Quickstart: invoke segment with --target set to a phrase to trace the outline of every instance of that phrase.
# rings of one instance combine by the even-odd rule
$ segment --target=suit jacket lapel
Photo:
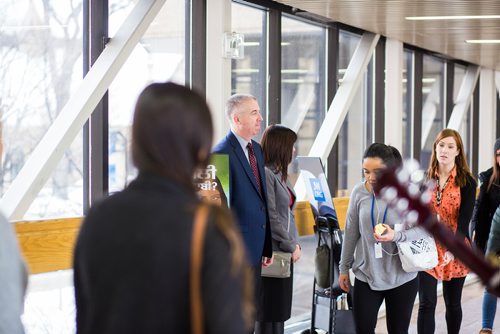
[[[259,191],[255,178],[245,154],[239,142],[232,132],[229,135],[230,142],[233,148],[235,154],[243,168],[243,169],[252,183],[254,187],[257,192],[262,197]],[[258,163],[259,171],[261,178],[265,175],[263,171],[262,164],[263,159],[260,153],[260,150],[256,150],[254,149],[256,157]],[[259,163],[259,161],[259,155],[261,159]],[[259,153],[256,152],[259,151]],[[265,189],[262,190],[265,191]],[[265,182],[260,182],[263,183]]]

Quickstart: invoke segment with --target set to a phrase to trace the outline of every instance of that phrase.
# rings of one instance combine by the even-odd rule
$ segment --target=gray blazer
[[[281,180],[282,174],[276,171],[271,167],[265,167],[268,208],[271,229],[273,249],[292,253],[298,244],[298,235],[294,217],[293,209],[295,205],[295,193],[292,186],[288,181],[284,182]],[[292,209],[289,208],[290,200],[290,195],[289,190],[293,195],[293,202]]]

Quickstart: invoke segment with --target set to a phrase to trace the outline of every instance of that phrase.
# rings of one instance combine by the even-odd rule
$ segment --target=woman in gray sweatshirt
[[[377,174],[381,169],[401,164],[401,156],[395,148],[379,143],[374,143],[368,147],[363,156],[363,172],[365,180],[354,187],[351,194],[347,215],[345,232],[340,264],[340,287],[347,292],[350,290],[349,281],[349,269],[352,269],[355,276],[355,282],[352,295],[353,299],[353,311],[357,333],[374,333],[381,304],[385,299],[386,311],[386,321],[388,333],[407,333],[411,318],[411,314],[418,287],[417,272],[404,272],[398,253],[396,242],[419,239],[427,234],[419,227],[394,232],[394,225],[402,222],[397,214],[374,196],[373,187],[377,179]],[[377,224],[382,224],[386,229],[382,235],[375,234],[374,229]]]

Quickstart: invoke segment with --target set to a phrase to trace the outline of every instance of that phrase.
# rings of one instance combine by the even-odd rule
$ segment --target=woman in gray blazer
[[[287,169],[292,160],[294,149],[294,144],[297,139],[296,133],[288,128],[280,125],[271,125],[265,131],[261,142],[264,158],[267,190],[268,210],[271,228],[273,251],[291,252],[292,264],[290,278],[278,278],[262,277],[262,290],[259,302],[255,334],[282,334],[284,330],[284,322],[290,318],[291,312],[293,285],[293,263],[301,257],[301,250],[298,240],[298,236],[293,213],[296,197],[292,186],[288,180]]]

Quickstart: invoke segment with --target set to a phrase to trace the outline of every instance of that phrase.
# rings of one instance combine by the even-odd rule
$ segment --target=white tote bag
[[[403,269],[407,272],[425,271],[434,268],[438,263],[438,257],[437,250],[434,238],[431,236],[427,236],[423,238],[410,241],[401,242],[397,242],[399,257],[401,261]],[[400,230],[402,226],[397,226],[403,224],[395,224],[395,230]]]

